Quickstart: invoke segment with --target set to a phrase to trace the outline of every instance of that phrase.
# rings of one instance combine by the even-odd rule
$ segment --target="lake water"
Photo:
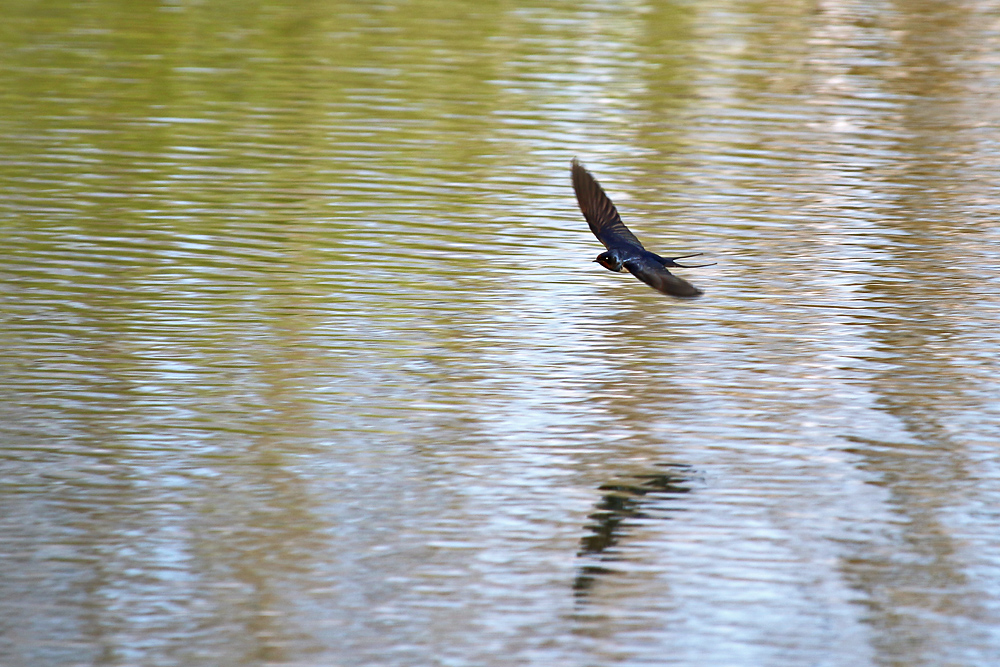
[[[8,2],[0,37],[0,665],[137,665],[496,666],[551,665],[984,666],[1000,664],[1000,10],[997,0],[582,1],[304,0],[115,2]],[[698,301],[674,300],[591,262],[602,249],[578,211],[568,173],[573,156],[593,170],[646,247],[669,256],[701,251],[714,266],[677,272],[706,292]]]

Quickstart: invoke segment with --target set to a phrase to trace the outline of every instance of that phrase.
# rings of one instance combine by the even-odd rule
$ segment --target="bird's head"
[[[614,272],[621,272],[625,271],[622,261],[618,258],[617,254],[611,251],[607,251],[600,254],[594,261],[600,264],[607,269]]]

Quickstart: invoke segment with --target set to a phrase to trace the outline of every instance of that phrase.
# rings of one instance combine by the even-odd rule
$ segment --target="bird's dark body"
[[[664,258],[645,249],[641,243],[623,223],[614,205],[604,192],[599,183],[575,158],[572,164],[572,181],[580,208],[592,232],[607,249],[595,260],[607,269],[617,272],[628,272],[660,292],[677,297],[693,298],[701,295],[702,291],[668,271],[666,267],[694,268],[679,264],[675,260],[694,255],[671,258]]]

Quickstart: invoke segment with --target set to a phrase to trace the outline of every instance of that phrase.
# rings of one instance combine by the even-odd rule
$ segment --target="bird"
[[[670,258],[665,258],[647,250],[632,232],[624,225],[616,208],[594,176],[575,157],[572,161],[572,182],[579,206],[592,232],[607,249],[594,260],[610,271],[617,272],[628,272],[651,287],[667,295],[683,298],[693,298],[703,295],[702,290],[669,272],[666,267],[699,268],[712,264],[692,265],[678,264],[676,260],[701,255],[697,253]]]

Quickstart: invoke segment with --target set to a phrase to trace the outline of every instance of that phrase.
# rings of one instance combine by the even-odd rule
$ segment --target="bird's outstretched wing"
[[[632,275],[657,290],[665,294],[677,297],[692,298],[702,295],[702,291],[686,281],[672,274],[661,264],[651,257],[644,256],[630,259],[625,261],[624,266]]]
[[[616,246],[624,245],[643,248],[642,244],[623,223],[614,205],[605,193],[598,182],[575,158],[572,163],[572,182],[580,208],[591,230],[600,242],[609,250]]]

